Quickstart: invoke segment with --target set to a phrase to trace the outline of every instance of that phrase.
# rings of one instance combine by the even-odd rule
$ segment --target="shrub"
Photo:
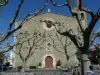
[[[38,66],[42,66],[42,64],[43,63],[39,62]]]
[[[56,64],[56,66],[61,66],[61,61],[59,59]]]

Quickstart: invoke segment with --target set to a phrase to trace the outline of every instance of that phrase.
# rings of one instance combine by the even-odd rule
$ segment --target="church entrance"
[[[47,56],[45,59],[45,68],[53,68],[53,58],[51,56]]]

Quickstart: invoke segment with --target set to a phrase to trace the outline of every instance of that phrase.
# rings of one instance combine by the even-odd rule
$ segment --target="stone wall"
[[[41,45],[41,48],[38,48],[35,52],[28,60],[26,64],[26,66],[31,66],[31,65],[35,66],[36,65],[37,67],[38,62],[42,62],[42,66],[43,68],[45,64],[43,62],[45,61],[43,57],[47,55],[47,56],[51,55],[52,56],[54,60],[53,63],[53,67],[57,66],[56,65],[56,62],[60,59],[62,63],[62,66],[65,66],[66,64],[70,66],[73,65],[78,64],[78,60],[76,58],[76,54],[75,56],[76,50],[76,49],[74,45],[73,44],[72,42],[67,48],[68,54],[70,57],[70,59],[68,60],[66,60],[66,55],[65,57],[64,51],[61,47],[61,45],[59,41],[57,40],[56,33],[57,33],[55,28],[52,28],[50,31],[48,28],[48,30],[44,27],[44,23],[40,22],[42,19],[42,21],[45,20],[50,20],[54,22],[61,22],[63,25],[64,26],[62,30],[63,31],[70,29],[74,29],[73,30],[75,34],[79,33],[77,31],[78,24],[75,18],[73,17],[69,17],[64,15],[56,14],[50,12],[48,13],[41,14],[27,21],[20,30],[17,31],[15,35],[16,35],[21,32],[28,31],[30,35],[31,34],[32,34],[35,29],[39,30],[41,33],[42,35],[45,31],[46,36],[48,36],[48,34],[52,35],[52,38],[56,41],[54,42],[58,45],[57,47],[59,51],[58,51],[54,48],[52,46],[52,50],[51,51],[47,51],[46,48],[46,43],[51,42],[49,43],[53,44],[53,41],[48,37],[47,37],[45,42],[43,42],[45,43]],[[14,67],[20,66],[24,64],[23,63],[19,57],[18,55],[13,56],[15,57],[15,61],[13,63]],[[17,21],[19,22],[16,22],[16,26],[18,26],[21,21]],[[24,51],[25,52],[21,54],[26,54],[29,52],[26,52],[29,50],[25,50],[27,51]],[[65,41],[63,40],[67,37],[63,37],[63,39],[62,40],[64,44]],[[69,43],[71,41],[69,40],[71,39],[67,38],[68,40]],[[60,34],[59,37],[61,37]],[[27,45],[28,44],[24,45],[27,46]],[[16,42],[16,37],[15,40]]]

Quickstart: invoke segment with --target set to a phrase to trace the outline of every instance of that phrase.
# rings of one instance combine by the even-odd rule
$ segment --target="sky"
[[[18,5],[20,1],[21,0],[8,0],[8,3],[4,6],[0,7],[0,29],[1,27],[4,33],[7,29],[8,23],[9,25],[10,20],[14,15],[15,10],[16,10]],[[45,1],[46,0],[24,0],[24,2],[21,9],[18,17],[17,20],[23,19],[27,13],[34,13],[39,7],[40,9],[42,5],[43,7],[43,5]],[[42,10],[44,11],[40,13],[47,12],[48,8],[50,8],[51,12],[54,12],[66,15],[67,16],[68,15],[69,16],[70,15],[67,7],[66,6],[62,7],[56,7],[51,4],[50,1],[49,1],[47,6],[45,10]],[[95,12],[99,9],[97,8],[100,8],[100,0],[91,0],[93,1],[89,0],[83,0],[83,4],[84,6],[89,8],[89,9],[95,13],[97,13]],[[100,25],[100,20],[99,20],[96,26],[95,30],[98,28],[100,28],[99,23]],[[54,0],[57,1],[59,3],[64,3],[65,0]]]
[[[0,28],[2,28],[2,32],[5,33],[7,30],[8,24],[9,26],[10,20],[13,16],[14,18],[15,11],[17,8],[17,7],[21,0],[8,0],[8,3],[4,6],[0,6]],[[24,17],[25,17],[27,13],[34,13],[37,9],[42,7],[44,4],[44,2],[47,0],[24,0],[24,2],[20,11],[19,15],[17,19],[17,21],[20,20],[24,19]],[[56,7],[51,4],[49,0],[47,7],[40,13],[42,13],[47,12],[49,8],[51,11],[52,12],[53,12],[61,14],[66,16],[70,16],[70,13],[67,7],[68,6],[60,7]],[[84,6],[88,8],[95,13],[97,12],[98,8],[100,8],[100,0],[83,0],[83,4],[82,2],[83,6]],[[100,29],[100,20],[99,20],[96,25],[94,29],[95,32],[99,27]],[[56,1],[60,4],[61,3],[63,3],[67,0],[53,0]],[[74,5],[74,1],[72,0],[73,5]],[[88,18],[88,23],[90,19],[91,18]]]

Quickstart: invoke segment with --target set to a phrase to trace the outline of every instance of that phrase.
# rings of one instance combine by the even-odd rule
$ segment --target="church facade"
[[[46,37],[44,42],[37,48],[36,49],[32,55],[28,59],[25,64],[28,67],[32,66],[36,66],[40,63],[41,63],[41,67],[44,68],[55,68],[57,64],[58,60],[59,61],[61,62],[61,66],[74,66],[79,64],[79,62],[77,58],[76,57],[76,53],[77,49],[68,37],[62,36],[58,33],[57,34],[56,27],[54,26],[49,24],[48,26],[44,21],[47,20],[54,22],[60,22],[63,26],[64,29],[61,30],[68,29],[66,30],[71,29],[73,29],[73,32],[77,33],[78,22],[77,21],[75,18],[76,17],[71,16],[67,16],[55,13],[49,12],[46,13],[44,13],[30,19],[26,22],[24,24],[22,28],[15,33],[16,36],[18,33],[28,31],[29,34],[33,34],[34,30],[38,30],[41,34],[44,34],[45,32],[45,37]],[[23,65],[23,61],[21,60],[20,56],[13,52],[11,52],[11,58],[13,59],[12,64],[15,67],[21,66]],[[69,59],[66,59],[66,54],[64,48],[63,48],[66,42],[67,42],[66,46],[66,50],[69,57]],[[23,58],[28,52],[27,53],[28,49],[24,48],[22,49],[24,50],[22,54]],[[17,21],[16,24],[17,27],[20,22],[21,21],[19,21]],[[15,43],[17,41],[16,37],[15,39]],[[26,47],[27,47],[27,44],[23,45]],[[14,50],[17,50],[17,48],[14,48]],[[67,41],[64,40],[67,38]]]

